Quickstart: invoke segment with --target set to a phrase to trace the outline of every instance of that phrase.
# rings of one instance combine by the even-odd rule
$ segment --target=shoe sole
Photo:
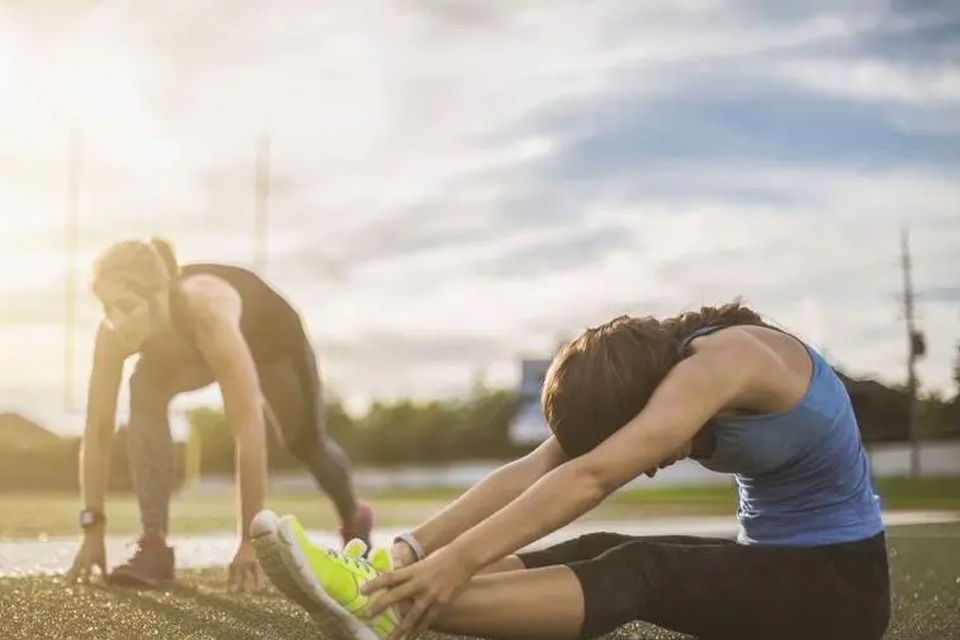
[[[119,575],[112,575],[107,578],[107,583],[114,586],[129,588],[162,589],[172,588],[177,586],[177,579],[152,579],[130,574],[121,574]]]
[[[271,583],[284,595],[304,608],[323,631],[325,636],[331,640],[380,640],[374,632],[340,605],[323,589],[315,575],[307,568],[308,564],[299,546],[293,543],[295,539],[288,522],[280,520],[273,512],[263,511],[255,517],[251,527],[251,538],[258,561]]]

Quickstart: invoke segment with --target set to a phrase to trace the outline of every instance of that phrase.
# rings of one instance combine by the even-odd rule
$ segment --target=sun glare
[[[96,211],[83,208],[83,200],[115,202],[114,186],[143,167],[170,166],[173,146],[164,137],[140,87],[149,71],[149,59],[137,45],[115,35],[106,21],[88,21],[54,41],[33,39],[30,32],[0,13],[0,289],[25,276],[19,268],[27,254],[47,256],[41,266],[46,274],[64,266],[54,257],[63,253],[66,225],[71,209],[71,135],[75,130],[79,135],[81,226],[95,224]]]
[[[3,98],[0,102],[0,118],[6,119],[6,112],[8,108],[16,98],[19,88],[13,63],[3,45],[4,43],[0,41],[0,94]]]
[[[19,78],[8,26],[0,22],[0,154],[0,234],[4,251],[0,252],[0,287],[7,285],[16,277],[15,261],[6,259],[11,254],[10,249],[15,248],[17,232],[21,218],[18,214],[18,198],[9,177],[16,162],[15,151],[5,138],[7,133],[16,129],[18,119],[16,113],[23,98],[23,89]]]
[[[46,204],[63,198],[61,194],[49,199],[44,192],[30,188],[39,184],[39,177],[32,174],[35,163],[23,162],[23,158],[31,152],[31,145],[40,145],[39,137],[33,135],[37,119],[31,117],[31,96],[25,89],[16,54],[10,43],[9,30],[0,27],[0,128],[0,292],[20,288],[32,274],[24,270],[24,258],[34,249],[43,249],[30,240],[31,231],[48,223],[53,209]],[[47,272],[52,265],[45,258],[39,266],[38,274]]]

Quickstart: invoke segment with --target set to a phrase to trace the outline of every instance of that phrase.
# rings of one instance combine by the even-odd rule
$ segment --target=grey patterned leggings
[[[319,486],[333,501],[342,522],[349,522],[356,505],[351,476],[351,467],[348,455],[326,432],[326,418],[322,397],[322,389],[312,350],[306,345],[304,354],[271,364],[259,371],[260,384],[267,406],[266,417],[291,453],[308,468]],[[169,403],[177,393],[199,388],[197,384],[181,385],[159,382],[167,376],[158,376],[142,358],[130,382],[130,418],[128,428],[128,453],[130,468],[144,532],[167,535],[169,522],[169,505],[174,484],[174,448],[168,420]]]

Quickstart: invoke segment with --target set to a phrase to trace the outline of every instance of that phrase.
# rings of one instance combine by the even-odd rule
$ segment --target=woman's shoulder
[[[711,327],[695,335],[690,339],[689,348],[692,353],[700,353],[719,350],[731,352],[746,351],[764,351],[769,349],[770,343],[780,332],[775,329],[754,325],[732,325]]]
[[[808,344],[800,338],[784,330],[769,326],[759,325],[733,325],[725,327],[720,327],[715,330],[696,337],[690,342],[692,351],[721,348],[750,350],[764,352],[798,351],[802,353],[811,350]]]
[[[737,325],[697,338],[691,345],[692,353],[704,355],[711,354],[716,358],[720,358],[730,370],[734,368],[745,368],[753,372],[743,390],[743,396],[749,400],[748,404],[759,403],[756,409],[771,410],[770,405],[792,404],[805,393],[812,377],[815,364],[811,351],[804,341],[784,331],[775,328],[751,325]]]
[[[214,321],[224,316],[238,314],[242,305],[240,294],[229,282],[214,274],[204,273],[187,274],[178,284],[176,295],[176,304],[180,307],[180,311],[187,314],[193,321]]]

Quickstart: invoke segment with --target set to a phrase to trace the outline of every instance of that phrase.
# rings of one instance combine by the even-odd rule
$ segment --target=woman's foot
[[[371,535],[374,524],[374,513],[372,507],[367,503],[363,501],[358,501],[352,517],[349,523],[343,523],[339,529],[344,546],[354,539],[359,539],[369,548],[371,544]]]
[[[267,509],[255,517],[251,530],[254,547],[259,561],[270,581],[289,598],[302,606],[325,631],[331,640],[384,640],[398,622],[396,611],[390,611],[371,619],[365,619],[362,614],[375,597],[362,594],[359,589],[363,583],[380,573],[392,570],[392,561],[388,549],[379,548],[373,549],[368,560],[363,558],[369,547],[359,539],[350,540],[342,552],[318,546],[311,542],[297,519],[293,516],[278,517]]]
[[[168,587],[175,584],[175,558],[173,548],[169,546],[163,538],[157,535],[145,534],[138,540],[135,554],[123,564],[115,568],[109,575],[109,582],[116,585],[140,588],[153,588]]]

